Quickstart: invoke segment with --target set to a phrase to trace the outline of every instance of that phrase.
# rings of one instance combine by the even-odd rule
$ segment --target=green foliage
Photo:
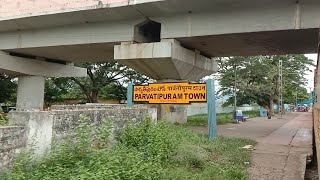
[[[139,151],[144,152],[144,157],[147,159],[155,160],[163,162],[168,160],[168,155],[172,154],[178,142],[171,138],[177,134],[171,130],[170,132],[171,127],[167,124],[163,123],[156,124],[146,121],[148,122],[144,123],[137,127],[133,126],[129,126],[120,138],[120,142],[127,147],[136,149]]]
[[[187,120],[187,126],[207,126],[208,124],[208,115],[206,114],[201,114],[199,115],[189,116]],[[220,125],[228,123],[230,123],[234,122],[233,119],[233,113],[218,113],[217,116],[217,124]],[[251,111],[244,111],[243,114],[248,115],[250,119],[251,118],[260,116],[259,111],[254,111],[255,110]]]
[[[208,122],[208,115],[206,114],[201,114],[199,115],[189,116],[187,120],[187,125],[192,126],[207,126]],[[218,114],[217,115],[217,124],[219,124],[219,125],[228,123],[232,122],[233,117],[232,113],[220,113]]]
[[[302,86],[307,83],[305,76],[306,72],[310,71],[309,67],[313,65],[311,60],[302,55],[285,55],[281,56],[265,56],[243,57],[239,57],[223,58],[219,60],[219,72],[222,76],[220,83],[222,87],[219,92],[223,95],[233,95],[235,74],[236,74],[237,104],[238,105],[257,103],[261,106],[268,108],[272,107],[273,102],[277,102],[279,98],[278,88],[279,80],[279,75],[278,71],[279,67],[278,61],[283,60],[283,85],[284,89],[283,91],[284,103],[293,103],[294,96],[295,92],[298,92],[298,99],[305,97],[307,91]],[[224,104],[227,106],[233,104],[233,96]]]
[[[10,76],[0,73],[0,91],[1,89],[0,98],[0,103],[4,103],[11,102],[15,101],[16,97],[16,90],[17,86],[16,82],[12,79],[14,79],[14,77]]]
[[[130,180],[185,179],[230,179],[234,180],[247,178],[246,169],[244,162],[250,160],[249,151],[240,148],[248,144],[254,144],[254,141],[236,138],[218,137],[213,141],[202,135],[196,134],[181,127],[162,122],[155,124],[148,120],[138,125],[129,125],[123,132],[117,145],[110,147],[108,145],[108,141],[111,130],[110,121],[106,121],[99,125],[99,128],[91,124],[89,118],[81,118],[83,119],[79,126],[76,130],[74,135],[64,139],[64,141],[54,146],[51,152],[46,156],[40,159],[32,159],[32,154],[24,154],[18,158],[12,169],[4,173],[1,179],[8,180],[20,180],[39,179],[43,180],[56,179],[68,179],[72,180],[81,179],[109,179]]]
[[[0,112],[0,126],[4,126],[9,124],[8,123],[7,114],[3,113]]]
[[[249,111],[245,111],[242,113],[246,115],[250,117],[248,118],[259,117],[260,115],[260,111],[258,110],[253,110]]]
[[[66,88],[60,88],[58,83],[54,83],[53,78],[47,78],[45,82],[45,91],[44,98],[45,102],[47,105],[48,106],[52,103],[56,102],[60,102],[63,101],[63,94],[65,94],[67,93]]]
[[[126,97],[126,89],[122,87],[124,87],[124,83],[129,82],[127,81],[143,83],[149,79],[147,77],[123,65],[116,62],[109,62],[105,63],[88,63],[76,64],[82,67],[87,68],[88,78],[70,78],[81,90],[89,102],[94,103],[98,102],[99,95],[104,91],[108,91],[102,94],[106,95],[109,92],[113,92],[115,97],[118,99]]]
[[[108,85],[107,85],[101,89],[100,95],[100,98],[107,99],[118,100],[122,100],[126,99],[127,88],[123,86],[118,84],[113,83]]]
[[[309,99],[309,96],[306,88],[302,87],[299,87],[293,86],[289,88],[286,88],[284,94],[283,92],[284,103],[295,104],[297,99],[297,101],[308,99]]]
[[[49,78],[46,88],[46,96],[45,96],[48,101],[57,102],[62,98],[75,98],[86,99],[87,102],[93,103],[97,103],[99,98],[111,99],[120,100],[126,99],[126,95],[127,91],[125,85],[126,83],[131,82],[140,84],[148,81],[149,79],[141,74],[125,66],[115,62],[109,62],[105,63],[88,63],[76,64],[76,65],[87,69],[88,77],[80,78]]]

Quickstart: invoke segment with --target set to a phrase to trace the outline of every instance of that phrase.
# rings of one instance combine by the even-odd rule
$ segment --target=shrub
[[[9,124],[8,123],[7,114],[5,113],[0,112],[0,126],[4,126]]]
[[[172,154],[178,144],[177,140],[173,138],[177,135],[173,129],[175,128],[165,123],[157,123],[159,124],[152,123],[149,119],[143,123],[139,125],[132,125],[128,127],[120,138],[120,143],[129,148],[133,148],[139,151],[143,152],[146,159],[152,159],[162,161],[167,161],[169,156]]]

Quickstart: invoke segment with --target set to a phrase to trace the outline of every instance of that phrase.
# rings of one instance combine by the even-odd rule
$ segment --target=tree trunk
[[[268,113],[268,119],[271,119],[274,112],[273,111],[273,100],[272,96],[269,96],[269,102],[267,108],[266,106]]]
[[[273,101],[273,99],[270,95],[269,100],[269,104],[270,112],[271,116],[273,116],[274,114]],[[271,117],[270,118],[268,119],[271,119]]]
[[[268,118],[269,119],[273,118],[272,117],[271,110],[269,106],[266,106]]]
[[[88,100],[91,102],[89,103],[98,103],[98,95],[99,93],[95,91],[92,91],[90,96]]]

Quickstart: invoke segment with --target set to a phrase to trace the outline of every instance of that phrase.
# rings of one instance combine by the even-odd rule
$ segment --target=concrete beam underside
[[[114,51],[115,52],[114,59],[119,62],[128,66],[152,78],[158,80],[169,79],[182,80],[197,81],[203,77],[215,73],[217,70],[217,65],[215,61],[200,55],[200,53],[189,50],[181,46],[173,41],[173,42],[144,43],[142,44],[123,44],[115,46]]]
[[[17,76],[26,75],[36,76],[53,77],[83,77],[87,76],[87,72],[85,68],[81,68],[69,65],[60,64],[48,62],[41,60],[37,60],[19,57],[9,55],[5,53],[0,51],[0,72],[7,73],[13,75],[19,75]]]
[[[147,17],[162,24],[160,38],[165,39],[171,38],[179,40],[185,46],[192,49],[196,49],[209,56],[214,57],[218,56],[280,54],[292,54],[315,53],[316,49],[315,41],[319,24],[320,12],[320,1],[316,0],[301,1],[297,4],[290,0],[268,2],[268,6],[263,6],[261,1],[248,0],[239,2],[229,1],[220,2],[211,0],[200,3],[195,3],[191,1],[182,2],[180,0],[175,2],[169,1],[163,1],[155,3],[147,3],[135,7]],[[4,22],[0,21],[5,29],[0,32],[0,49],[12,52],[67,61],[76,61],[80,62],[91,61],[107,61],[113,58],[113,45],[118,44],[122,41],[132,41],[134,37],[134,26],[146,20],[141,16],[137,15],[119,19],[101,19],[105,17],[116,17],[117,9],[110,8],[109,10],[95,10],[70,12],[67,17],[81,19],[64,24],[59,24],[63,13],[22,19],[9,20]],[[181,7],[179,3],[190,6],[191,9],[198,7],[191,14],[187,11],[179,11],[186,7]],[[125,7],[121,13],[133,13],[131,9]],[[6,29],[11,23],[12,29]],[[50,26],[48,20],[54,24]],[[177,8],[179,12],[173,13]],[[99,21],[94,21],[94,19],[100,19]]]

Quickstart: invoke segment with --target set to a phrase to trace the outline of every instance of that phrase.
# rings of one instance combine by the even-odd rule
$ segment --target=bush
[[[208,122],[208,115],[206,114],[203,114],[199,115],[189,116],[187,120],[187,125],[192,126],[207,126]],[[217,120],[217,124],[219,125],[233,122],[233,117],[232,113],[218,113],[216,116]]]
[[[256,117],[258,117],[260,116],[260,112],[256,110],[251,110],[253,111],[246,111],[243,113],[247,115],[251,118]]]
[[[243,162],[249,160],[249,151],[239,148],[249,144],[253,144],[253,141],[235,138],[218,137],[213,141],[202,135],[196,134],[181,127],[162,122],[155,124],[148,120],[137,125],[129,125],[120,136],[118,144],[112,147],[108,146],[108,138],[111,127],[109,121],[105,121],[97,128],[90,124],[88,119],[84,118],[80,125],[75,131],[75,135],[65,139],[63,143],[55,145],[49,154],[42,158],[38,159],[32,158],[32,153],[25,153],[19,157],[12,168],[3,175],[2,179],[6,180],[53,179],[122,179],[130,180],[167,179],[245,179],[247,176],[245,167]]]
[[[207,126],[208,122],[208,115],[206,114],[201,114],[199,115],[189,116],[187,120],[187,126]],[[217,124],[220,125],[234,122],[233,117],[233,113],[218,113],[216,116],[217,120]],[[242,113],[249,116],[249,118],[259,117],[260,116],[259,111],[251,110],[253,111],[245,111]]]
[[[9,124],[8,123],[7,114],[5,113],[1,113],[0,111],[0,126],[4,126]]]
[[[127,147],[132,149],[132,148],[144,153],[144,157],[147,159],[159,160],[159,161],[163,162],[168,160],[168,156],[170,156],[175,149],[178,143],[173,137],[176,135],[172,128],[169,124],[163,123],[155,124],[150,121],[146,121],[138,126],[130,126],[125,130],[123,134],[120,138],[120,143]]]

